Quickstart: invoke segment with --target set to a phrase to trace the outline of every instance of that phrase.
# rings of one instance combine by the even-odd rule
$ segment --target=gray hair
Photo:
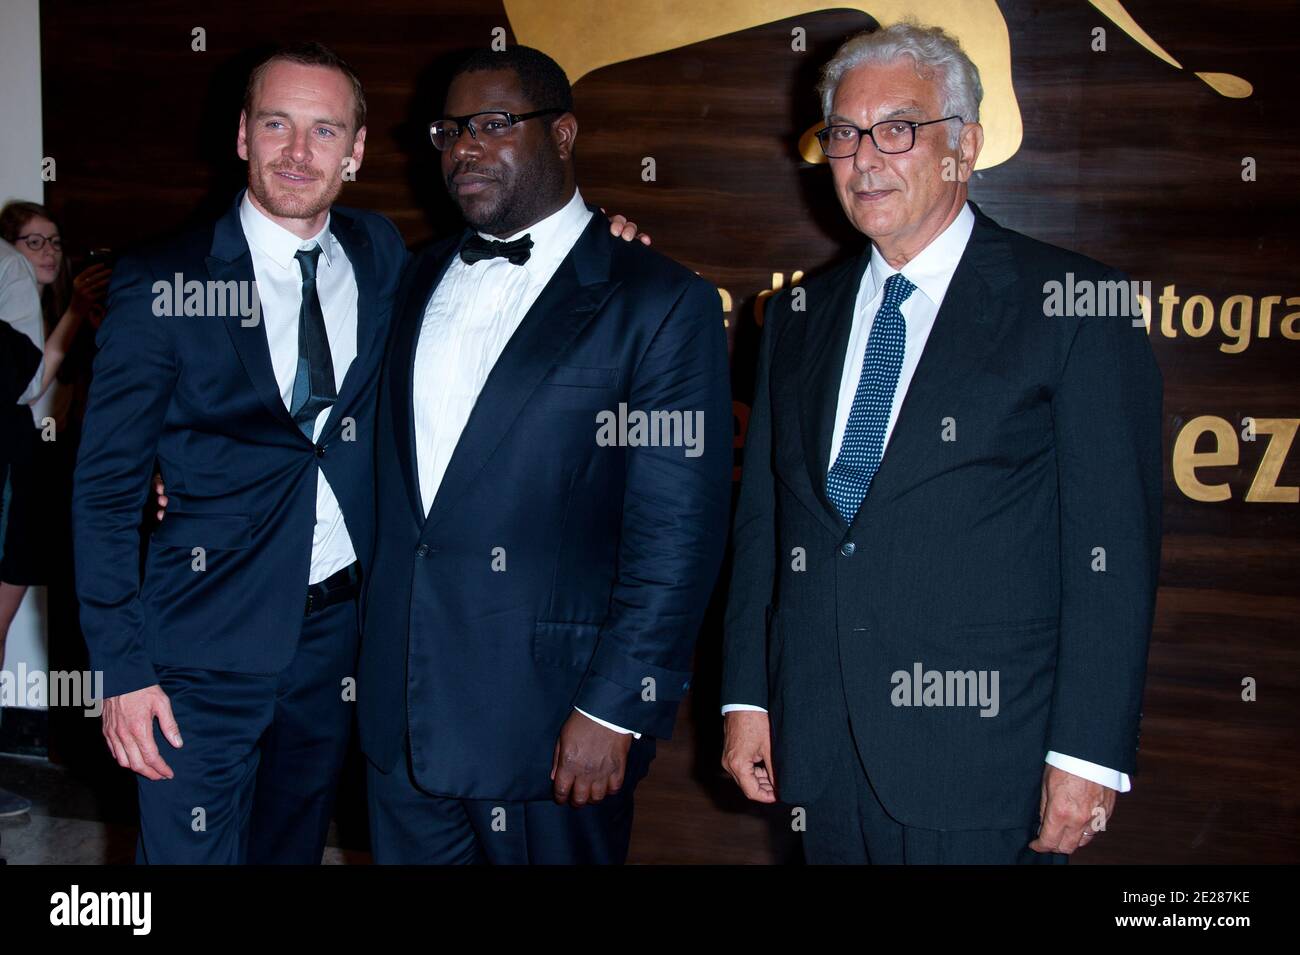
[[[914,22],[902,22],[871,32],[860,33],[844,42],[823,69],[818,87],[824,118],[829,118],[838,85],[847,72],[866,63],[890,63],[904,56],[912,57],[919,76],[926,78],[935,77],[940,85],[942,116],[959,115],[965,124],[978,122],[983,91],[978,69],[954,38],[940,28],[923,26]],[[961,126],[954,126],[949,129],[949,147],[955,147],[959,140]]]

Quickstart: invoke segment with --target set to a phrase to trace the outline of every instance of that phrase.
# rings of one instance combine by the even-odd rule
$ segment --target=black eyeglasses
[[[14,242],[23,241],[31,251],[38,252],[42,250],[47,242],[56,252],[62,249],[61,239],[57,234],[50,236],[37,233],[30,233],[17,236]]]
[[[914,147],[916,128],[963,118],[954,114],[945,118],[922,122],[894,119],[881,121],[865,129],[849,124],[838,124],[830,125],[819,131],[816,136],[827,158],[846,158],[857,155],[864,133],[880,152],[886,154],[896,154],[908,152]]]
[[[459,117],[451,117],[435,121],[429,126],[429,134],[434,146],[440,151],[448,150],[459,138],[462,129],[467,129],[474,140],[478,141],[481,134],[489,139],[505,137],[514,125],[533,118],[568,112],[561,108],[548,108],[521,114],[515,114],[503,111],[487,111]]]

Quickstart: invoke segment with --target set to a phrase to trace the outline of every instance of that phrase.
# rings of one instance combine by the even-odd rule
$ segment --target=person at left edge
[[[104,735],[119,764],[137,772],[141,828],[136,861],[150,863],[318,863],[352,716],[344,681],[353,675],[359,631],[355,599],[372,534],[372,420],[378,371],[394,293],[407,253],[397,228],[378,214],[331,206],[341,190],[345,163],[359,169],[365,146],[365,101],[357,76],[330,49],[310,44],[281,49],[251,73],[236,143],[248,164],[248,186],[216,222],[120,259],[110,288],[108,313],[101,327],[73,495],[76,573],[81,619],[94,669],[104,673]],[[138,572],[138,529],[156,461],[169,496],[168,513],[149,541],[143,579]],[[203,314],[174,312],[191,282],[204,291]]]

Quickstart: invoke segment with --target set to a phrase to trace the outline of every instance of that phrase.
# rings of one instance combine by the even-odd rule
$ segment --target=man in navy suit
[[[858,257],[799,288],[774,296],[767,306],[737,514],[724,657],[725,766],[751,800],[793,803],[808,860],[839,863],[1060,862],[1101,833],[1133,770],[1159,555],[1161,483],[1161,382],[1136,301],[1123,277],[1099,263],[1002,228],[967,201],[967,186],[982,143],[979,72],[943,31],[903,23],[849,40],[825,69],[821,89],[827,125],[820,136],[844,213],[870,241]],[[1051,289],[1067,286],[1094,294],[1063,314],[1052,305]]]
[[[360,168],[365,144],[365,101],[355,73],[329,49],[310,44],[281,50],[252,72],[238,132],[237,151],[249,164],[248,187],[217,222],[121,260],[114,273],[109,312],[102,326],[76,476],[73,506],[81,620],[95,669],[104,672],[104,735],[119,764],[138,773],[141,831],[137,858],[148,863],[320,862],[350,725],[358,634],[357,595],[373,538],[374,406],[390,311],[407,250],[396,228],[381,215],[334,206],[346,171]],[[137,571],[141,515],[155,461],[166,484],[168,513],[149,541],[143,579]]]
[[[413,261],[403,282],[379,401],[377,554],[365,598],[358,715],[369,778],[372,846],[379,862],[619,863],[628,853],[634,785],[647,773],[655,738],[670,737],[678,704],[688,689],[693,646],[725,546],[733,433],[725,338],[717,290],[686,269],[639,245],[613,240],[576,190],[572,156],[577,132],[569,83],[552,59],[524,46],[472,55],[453,76],[441,118],[430,127],[446,183],[471,228]]]

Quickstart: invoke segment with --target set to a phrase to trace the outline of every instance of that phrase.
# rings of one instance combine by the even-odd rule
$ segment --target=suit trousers
[[[654,755],[654,740],[645,736],[630,746],[624,784],[619,793],[579,808],[544,800],[467,799],[437,795],[420,790],[410,771],[409,754],[389,773],[383,773],[367,762],[369,815],[374,861],[383,864],[434,864],[555,865],[578,864],[616,865],[625,863],[630,843],[635,785],[646,775]]]
[[[138,777],[141,830],[137,850],[137,864],[320,864],[341,771],[350,736],[354,703],[344,679],[354,679],[358,648],[357,601],[350,599],[305,616],[296,652],[288,667],[279,674],[256,675],[156,665],[162,689],[168,694],[184,745],[175,750],[154,725],[158,750],[175,774],[173,779],[154,781]]]
[[[879,800],[857,750],[849,724],[836,728],[839,755],[824,793],[805,807],[803,842],[805,858],[809,864],[1065,864],[1069,857],[1059,853],[1039,854],[1027,846],[1037,836],[1038,819],[1026,820],[1025,826],[1013,829],[973,830],[947,830],[918,828],[904,825],[891,816]]]

